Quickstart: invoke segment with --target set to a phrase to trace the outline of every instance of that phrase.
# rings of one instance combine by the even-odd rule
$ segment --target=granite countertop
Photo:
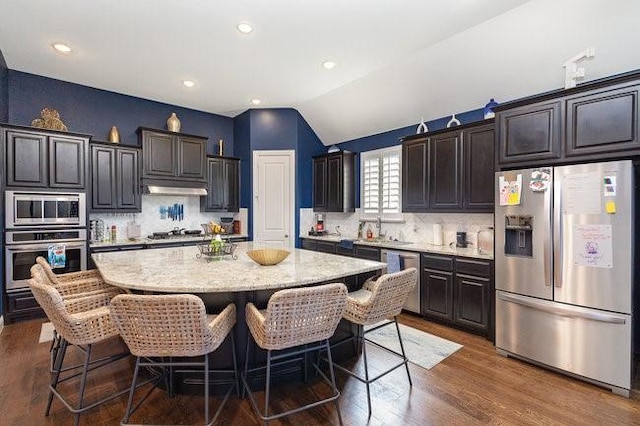
[[[183,236],[176,238],[156,239],[144,238],[140,238],[132,240],[126,239],[118,239],[115,243],[109,242],[90,242],[90,248],[104,248],[120,246],[137,245],[148,245],[168,243],[193,242],[208,240],[212,239],[212,235],[199,234],[201,235]],[[232,235],[223,236],[223,239],[228,237],[235,238],[248,238],[248,234],[230,234]]]
[[[227,256],[220,260],[212,260],[208,262],[203,258],[196,258],[200,250],[195,246],[163,248],[152,250],[119,251],[91,254],[96,266],[107,283],[124,288],[141,291],[182,293],[201,293],[234,292],[261,290],[274,290],[336,280],[343,277],[384,269],[385,263],[298,249],[291,249],[291,254],[278,265],[262,266],[256,263],[246,255],[246,251],[262,247],[251,242],[236,243],[236,261]]]
[[[489,260],[493,260],[493,253],[481,253],[475,248],[458,248],[447,245],[439,246],[427,243],[402,242],[401,244],[392,241],[362,240],[350,239],[343,236],[328,235],[326,236],[301,236],[301,238],[338,243],[343,240],[349,240],[358,245],[363,245],[401,251],[410,251],[426,253],[440,254]]]

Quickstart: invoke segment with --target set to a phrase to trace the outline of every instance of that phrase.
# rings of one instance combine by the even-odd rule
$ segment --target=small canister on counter
[[[111,226],[111,236],[110,234],[111,239],[111,243],[115,243],[117,239],[117,228],[115,224]]]
[[[238,220],[234,220],[233,223],[233,234],[241,234],[241,222]]]

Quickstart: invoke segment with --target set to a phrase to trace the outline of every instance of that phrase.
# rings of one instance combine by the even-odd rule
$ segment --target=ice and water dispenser
[[[507,215],[505,218],[505,255],[532,257],[533,255],[533,216],[529,215]]]

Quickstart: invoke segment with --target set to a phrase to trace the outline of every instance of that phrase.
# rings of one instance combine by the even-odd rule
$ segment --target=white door
[[[295,215],[295,181],[293,172],[295,168],[295,152],[291,150],[283,150],[279,151],[253,151],[253,240],[258,243],[275,247],[293,247],[294,239],[295,223],[293,219]]]

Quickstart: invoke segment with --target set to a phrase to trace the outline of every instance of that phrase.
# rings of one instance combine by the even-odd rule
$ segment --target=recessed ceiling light
[[[336,63],[332,61],[324,61],[322,64],[322,65],[324,68],[329,70],[334,68],[336,65]]]
[[[260,105],[262,101],[260,100],[262,99],[255,98],[251,100],[251,102],[252,104],[258,106],[256,105]]]
[[[245,22],[241,22],[237,24],[237,30],[243,34],[248,34],[252,32],[253,30],[253,28],[249,23]]]
[[[183,80],[182,83],[184,86],[190,88],[195,86],[195,82],[191,80]]]
[[[66,44],[58,42],[54,43],[53,42],[52,46],[54,49],[60,53],[67,54],[71,53],[72,51],[71,47],[70,47]]]

